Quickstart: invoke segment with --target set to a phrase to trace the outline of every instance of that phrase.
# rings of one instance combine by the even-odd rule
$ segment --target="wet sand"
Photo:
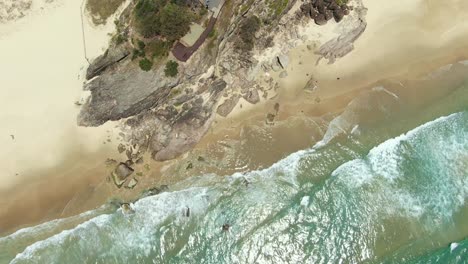
[[[55,42],[43,37],[46,32],[40,28],[50,28],[50,24],[36,24],[27,31],[19,31],[20,36],[10,35],[0,42],[0,50],[9,55],[8,60],[0,62],[2,71],[6,73],[8,86],[2,85],[1,92],[10,95],[1,101],[4,110],[0,117],[2,123],[0,144],[5,148],[0,154],[6,168],[0,179],[4,190],[0,192],[0,232],[95,208],[111,197],[133,198],[143,189],[156,184],[166,184],[200,173],[216,172],[222,175],[268,166],[289,153],[311,146],[321,138],[326,128],[326,123],[337,114],[363,89],[367,89],[379,80],[388,79],[404,80],[419,77],[449,63],[468,58],[468,50],[461,49],[468,44],[468,25],[464,22],[468,16],[468,3],[456,0],[444,1],[417,1],[402,3],[366,0],[368,27],[362,36],[357,40],[354,51],[330,66],[323,61],[315,67],[316,56],[304,47],[299,47],[290,53],[291,63],[288,69],[289,76],[278,81],[281,87],[279,97],[252,107],[237,107],[237,113],[226,119],[219,117],[211,130],[192,152],[176,160],[163,163],[145,161],[152,168],[150,172],[139,168],[144,174],[136,190],[117,189],[105,180],[110,170],[104,164],[105,159],[112,156],[119,159],[114,147],[118,139],[110,124],[96,129],[76,128],[75,119],[79,109],[72,104],[80,94],[81,82],[77,76],[83,64],[81,35],[63,28],[59,35],[67,32],[72,34],[62,42]],[[44,52],[38,53],[36,48],[24,48],[24,55],[20,59],[13,53],[4,50],[14,50],[19,43],[29,43],[31,32],[35,32]],[[312,93],[304,92],[303,87],[309,78],[306,74],[314,76],[319,82],[319,89]],[[74,12],[77,4],[68,3],[65,7],[69,11],[57,14],[57,21],[40,19],[44,23],[55,23]],[[275,126],[265,125],[266,114],[275,112],[273,105],[278,102],[280,106]],[[44,65],[66,63],[71,61],[77,62],[73,66],[44,70]],[[199,158],[224,161],[204,166]],[[12,188],[23,174],[30,184],[22,183]],[[68,48],[52,57],[62,46]],[[186,170],[190,163],[195,164],[192,169]],[[322,98],[320,103],[313,102],[315,98]],[[228,149],[233,146],[241,146],[232,151]],[[58,74],[60,81],[52,83]],[[110,135],[113,144],[106,142]],[[15,141],[10,138],[10,134],[15,134]],[[299,61],[309,62],[299,66]],[[30,78],[21,82],[25,75]],[[56,31],[50,38],[58,36]],[[38,83],[46,84],[39,88]]]

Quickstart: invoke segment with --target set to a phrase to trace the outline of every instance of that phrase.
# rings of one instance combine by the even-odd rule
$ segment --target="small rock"
[[[136,164],[140,164],[144,163],[144,161],[143,157],[141,157],[136,160]]]
[[[105,163],[107,166],[111,166],[117,164],[117,161],[113,159],[109,158],[107,159],[106,159]]]
[[[224,232],[228,232],[230,229],[230,225],[226,223],[224,225],[223,223],[222,230]]]
[[[277,72],[281,71],[282,68],[277,59],[275,59],[271,65],[271,69],[275,72]]]
[[[186,217],[190,217],[190,208],[188,207],[186,207],[183,212],[183,216]]]
[[[240,99],[240,96],[238,95],[233,95],[222,104],[218,107],[217,112],[220,115],[224,117],[227,117],[232,111],[237,104]]]
[[[132,178],[127,185],[126,188],[131,189],[132,189],[138,184],[138,180],[137,180],[134,178]]]
[[[267,116],[267,123],[273,123],[276,116],[274,114],[268,113]]]
[[[279,103],[275,103],[274,108],[274,109],[276,112],[277,113],[278,113],[280,108],[280,104]]]
[[[284,69],[286,69],[289,64],[289,60],[288,56],[281,54],[283,55],[279,55],[277,58],[279,65]]]
[[[135,213],[134,209],[132,208],[130,204],[126,203],[124,203],[121,205],[122,213],[125,214],[131,214]]]
[[[321,14],[319,14],[314,20],[317,25],[324,25],[328,22],[327,21],[325,17],[325,15]]]
[[[459,245],[460,244],[453,242],[455,243],[451,243],[450,246],[450,252],[453,252]]]
[[[283,71],[279,74],[279,78],[286,78],[288,75],[289,74],[285,71]]]
[[[249,90],[246,95],[243,96],[244,99],[248,102],[252,104],[255,104],[259,102],[260,101],[260,97],[259,94],[258,89],[252,89],[254,90]]]

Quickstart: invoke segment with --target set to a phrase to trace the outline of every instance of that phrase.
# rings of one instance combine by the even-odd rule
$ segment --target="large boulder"
[[[324,25],[328,22],[327,21],[324,15],[323,14],[319,14],[319,16],[318,14],[314,20],[317,25]]]
[[[333,15],[336,22],[340,22],[343,18],[345,14],[343,10],[340,8],[333,10]]]
[[[125,182],[128,176],[129,176],[135,171],[125,163],[120,163],[115,169],[112,174],[112,177],[116,186],[120,188]]]
[[[306,3],[308,2],[304,3],[303,3],[300,8],[301,12],[305,15],[309,14],[310,10],[311,12],[312,6],[311,7],[310,3]]]

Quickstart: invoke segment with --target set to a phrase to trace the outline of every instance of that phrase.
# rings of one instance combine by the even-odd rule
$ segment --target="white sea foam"
[[[450,251],[453,252],[459,245],[459,243],[451,243],[450,246]]]
[[[106,209],[107,205],[103,205],[98,209],[84,212],[78,215],[72,216],[67,218],[57,219],[50,221],[34,226],[20,229],[13,233],[9,235],[4,237],[0,237],[0,245],[8,240],[17,240],[23,238],[23,237],[36,236],[39,234],[47,232],[53,232],[53,230],[59,227],[71,222],[80,221],[80,219],[86,219],[93,216],[101,213]]]
[[[468,151],[468,142],[464,139],[468,136],[462,132],[467,130],[463,128],[465,113],[455,113],[424,124],[408,132],[374,147],[365,158],[353,160],[342,165],[333,172],[332,176],[336,177],[351,188],[360,188],[366,184],[373,184],[379,191],[366,195],[372,195],[373,199],[378,199],[377,203],[385,205],[380,209],[390,214],[402,214],[420,218],[425,212],[434,215],[429,220],[432,224],[449,219],[454,211],[463,204],[468,195],[468,188],[464,183],[466,176],[462,176],[466,168],[466,163],[461,162],[457,165],[454,161]],[[413,171],[407,166],[418,166],[418,171]],[[408,159],[419,159],[422,160],[416,163]],[[424,175],[415,175],[415,173],[424,174],[426,170],[430,174]]]
[[[321,141],[315,144],[314,148],[317,149],[323,147],[329,143],[335,138],[339,136],[349,134],[356,135],[360,134],[358,129],[363,122],[372,122],[372,120],[362,120],[360,117],[371,112],[375,120],[378,120],[392,113],[392,109],[398,105],[399,100],[399,96],[381,86],[373,88],[369,91],[364,92],[350,102],[342,113],[331,121]]]
[[[64,231],[45,240],[37,242],[29,246],[10,263],[20,263],[29,259],[34,259],[40,261],[55,262],[47,257],[59,258],[61,251],[60,245],[74,239],[96,239],[100,236],[112,236],[115,240],[119,237],[125,237],[124,244],[118,243],[106,250],[123,252],[127,251],[136,250],[149,254],[154,246],[151,242],[152,236],[156,227],[168,217],[172,215],[179,219],[183,217],[180,213],[184,209],[189,207],[192,215],[198,214],[204,211],[209,204],[209,201],[216,197],[207,196],[207,188],[191,188],[183,191],[163,193],[157,196],[146,197],[136,202],[133,206],[136,214],[129,216],[124,216],[121,212],[120,208],[116,214],[108,215],[101,215],[83,223],[72,229]],[[48,250],[53,251],[53,254],[42,254]],[[92,248],[91,242],[85,245]],[[106,233],[111,229],[113,233]],[[83,250],[91,250],[84,247]],[[123,220],[123,224],[119,224]],[[77,244],[75,246],[81,246]]]
[[[310,204],[309,203],[310,197],[309,196],[305,196],[303,197],[302,198],[300,204],[301,206],[306,207]]]

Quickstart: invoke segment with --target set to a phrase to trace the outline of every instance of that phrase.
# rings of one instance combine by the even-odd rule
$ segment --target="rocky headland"
[[[353,50],[353,43],[366,28],[366,9],[359,0],[346,2],[331,0],[286,1],[284,5],[274,5],[268,0],[258,1],[229,1],[222,10],[215,28],[216,34],[205,41],[204,45],[185,63],[178,62],[178,74],[168,77],[164,64],[175,59],[170,56],[159,57],[150,70],[144,71],[135,61],[135,52],[146,40],[135,31],[132,14],[136,4],[131,3],[116,22],[117,32],[107,51],[92,62],[88,69],[84,89],[90,93],[79,114],[78,124],[82,126],[98,126],[110,121],[119,121],[122,137],[126,143],[119,151],[127,151],[128,160],[125,164],[129,169],[144,153],[149,152],[154,160],[161,161],[176,158],[196,145],[208,130],[217,116],[228,117],[242,97],[249,104],[257,104],[274,98],[278,91],[278,81],[273,75],[279,72],[279,78],[287,78],[289,61],[288,51],[303,44],[330,63]]]

